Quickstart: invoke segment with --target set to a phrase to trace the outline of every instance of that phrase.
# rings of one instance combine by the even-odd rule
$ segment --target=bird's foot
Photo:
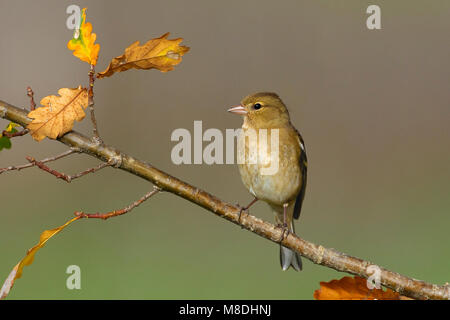
[[[284,239],[289,236],[290,232],[290,231],[286,223],[282,224],[279,224],[276,226],[282,229],[282,233],[279,241],[280,245]]]
[[[241,222],[242,213],[245,211],[247,215],[249,215],[248,210],[252,205],[258,201],[258,198],[255,197],[246,207],[241,207],[238,203],[236,206],[240,208],[239,216],[238,219],[238,223],[241,224]],[[242,225],[241,226],[241,228],[245,228]]]
[[[238,223],[241,224],[241,221],[242,214],[245,210],[245,212],[248,216],[248,207],[242,207],[238,204],[235,205],[240,208],[239,216],[238,219]],[[242,230],[244,227],[241,225]]]

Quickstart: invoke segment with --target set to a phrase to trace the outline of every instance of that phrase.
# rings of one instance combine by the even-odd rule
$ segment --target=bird
[[[230,107],[227,111],[243,116],[243,124],[238,137],[238,165],[241,178],[244,185],[250,193],[254,196],[254,200],[245,207],[241,208],[239,220],[243,211],[247,212],[250,207],[259,200],[266,202],[274,213],[277,226],[284,228],[280,242],[280,263],[283,270],[287,270],[290,266],[297,271],[302,271],[302,263],[300,254],[281,245],[285,232],[295,234],[294,220],[299,218],[306,190],[307,174],[307,160],[305,144],[301,135],[291,122],[287,107],[276,93],[270,92],[258,92],[245,97],[239,105]],[[275,136],[278,132],[278,153],[272,151],[271,138]],[[276,170],[268,174],[264,172],[274,161],[278,161]],[[266,143],[268,152],[261,152],[261,147]],[[266,132],[266,140],[261,139],[261,130]]]

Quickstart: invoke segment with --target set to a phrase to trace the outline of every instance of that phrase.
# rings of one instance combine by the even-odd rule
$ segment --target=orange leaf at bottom
[[[354,278],[350,277],[344,277],[339,280],[333,280],[329,282],[320,282],[320,288],[314,292],[314,298],[317,300],[400,300],[400,295],[390,289],[385,290],[381,289],[369,289],[367,285],[367,280],[356,275]]]

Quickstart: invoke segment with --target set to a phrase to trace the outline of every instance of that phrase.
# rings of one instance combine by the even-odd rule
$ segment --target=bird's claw
[[[290,232],[290,231],[286,223],[282,224],[279,224],[276,226],[282,229],[282,233],[279,242],[281,244],[283,240],[289,236]]]
[[[245,210],[246,214],[248,214],[248,208],[245,207],[241,207],[238,203],[236,206],[240,208],[238,220],[238,223],[241,224],[241,221],[242,214]],[[244,227],[241,225],[242,230]]]

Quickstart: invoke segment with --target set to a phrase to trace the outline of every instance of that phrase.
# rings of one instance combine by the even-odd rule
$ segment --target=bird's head
[[[287,108],[277,94],[268,92],[261,92],[249,95],[242,100],[240,105],[234,106],[227,110],[230,112],[244,116],[244,125],[248,125],[255,128],[271,128],[282,127],[289,124],[289,114]]]

